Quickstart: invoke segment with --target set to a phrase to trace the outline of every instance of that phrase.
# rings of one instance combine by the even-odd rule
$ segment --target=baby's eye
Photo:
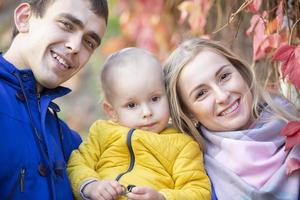
[[[136,107],[137,106],[136,103],[131,103],[127,104],[127,107],[130,109],[132,109]]]
[[[154,97],[152,97],[151,100],[153,102],[158,102],[160,99],[160,97],[156,96]]]

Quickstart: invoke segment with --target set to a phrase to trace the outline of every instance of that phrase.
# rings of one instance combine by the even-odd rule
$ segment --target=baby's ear
[[[108,101],[104,100],[101,103],[102,108],[109,119],[115,122],[117,122],[117,115],[113,107]]]
[[[29,3],[22,3],[15,9],[14,14],[14,19],[16,27],[20,33],[24,33],[29,31],[29,20],[31,16],[31,5],[30,7]]]

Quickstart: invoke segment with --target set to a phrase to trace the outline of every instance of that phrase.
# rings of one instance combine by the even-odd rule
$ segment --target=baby
[[[98,120],[92,125],[87,140],[82,143],[78,150],[73,151],[68,166],[69,177],[72,184],[74,194],[78,198],[106,200],[115,199],[146,200],[182,199],[197,200],[211,198],[210,183],[203,166],[202,154],[197,143],[191,137],[181,133],[172,128],[168,128],[169,114],[169,107],[164,85],[162,67],[159,61],[150,53],[145,50],[137,48],[126,48],[111,55],[104,64],[101,75],[101,80],[104,97],[102,104],[103,109],[110,121]]]

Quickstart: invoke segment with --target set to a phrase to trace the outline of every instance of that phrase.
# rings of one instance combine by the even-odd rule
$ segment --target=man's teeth
[[[235,104],[223,112],[222,111],[221,116],[227,115],[228,114],[235,110],[238,106],[239,104],[237,101]]]
[[[62,58],[55,53],[53,53],[53,57],[61,64],[66,68],[69,69],[70,67],[63,58]]]

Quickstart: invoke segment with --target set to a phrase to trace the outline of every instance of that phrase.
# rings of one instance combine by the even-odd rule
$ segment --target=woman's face
[[[218,54],[208,50],[204,50],[197,55],[191,62],[187,64],[181,72],[178,83],[179,89],[179,93],[192,118],[198,121],[209,130],[216,131],[229,131],[247,128],[250,124],[251,120],[251,112],[253,99],[249,87],[241,75],[233,65],[224,57]]]

